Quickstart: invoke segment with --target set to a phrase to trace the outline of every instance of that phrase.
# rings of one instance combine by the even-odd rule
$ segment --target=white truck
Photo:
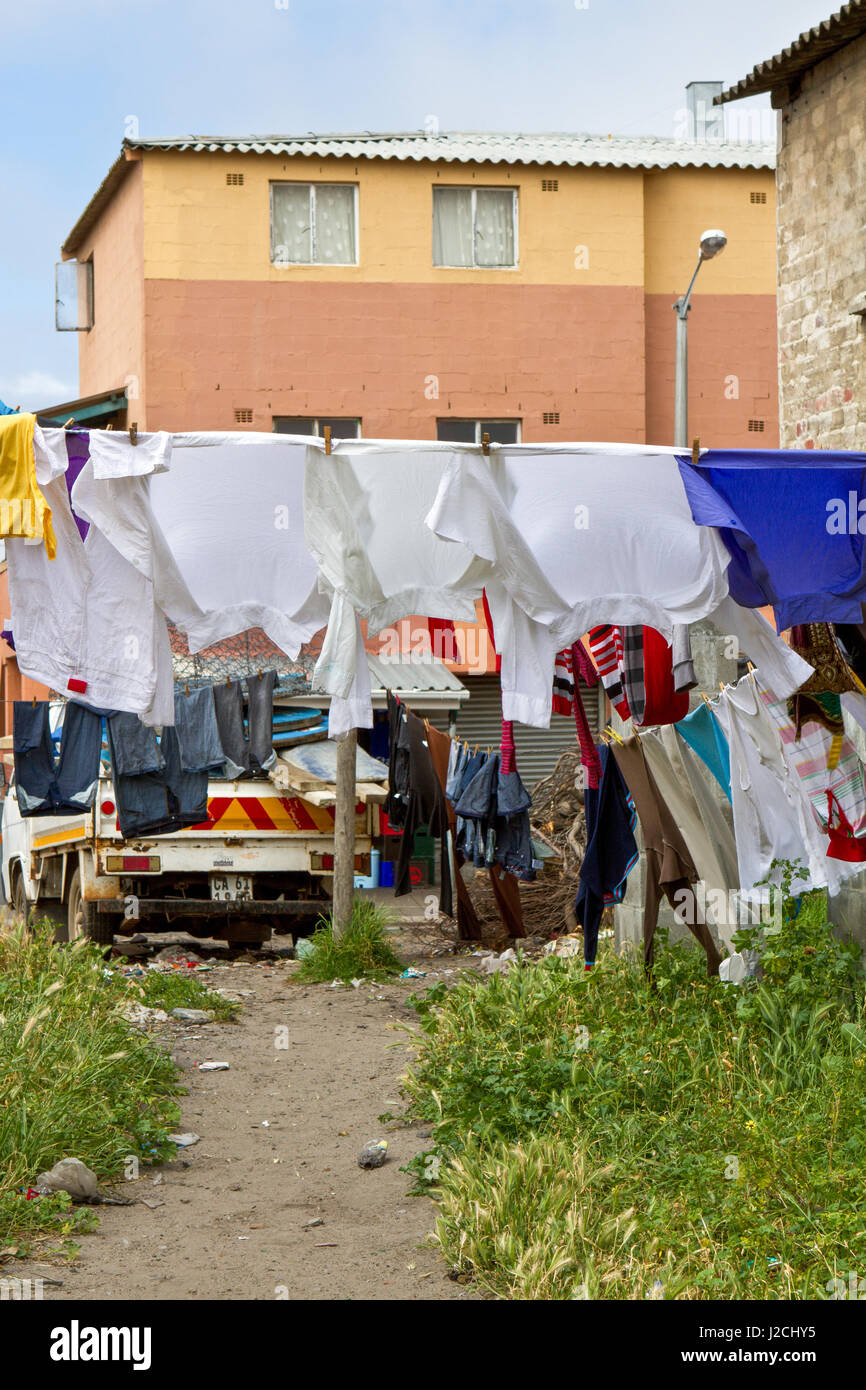
[[[327,794],[310,783],[307,797],[291,785],[280,789],[264,779],[212,780],[208,787],[208,821],[170,834],[124,840],[119,832],[113,784],[104,764],[94,805],[87,815],[22,818],[11,774],[2,811],[2,881],[6,899],[16,911],[53,920],[59,939],[72,941],[82,936],[109,944],[115,934],[178,929],[238,945],[264,942],[275,929],[307,934],[330,905],[334,847],[334,809]],[[365,798],[356,805],[355,874],[368,875],[377,814],[376,802]]]

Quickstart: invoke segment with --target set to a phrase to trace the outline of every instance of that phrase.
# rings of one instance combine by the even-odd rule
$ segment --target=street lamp
[[[713,258],[723,250],[727,243],[726,233],[717,229],[711,229],[703,233],[700,239],[699,259],[687,291],[673,306],[677,313],[674,442],[675,447],[688,448],[688,315],[693,287],[703,262]]]

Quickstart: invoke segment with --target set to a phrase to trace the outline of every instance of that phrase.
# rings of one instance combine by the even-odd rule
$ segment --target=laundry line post
[[[337,743],[335,824],[332,915],[334,937],[344,935],[351,921],[354,894],[356,777],[356,759],[357,731],[352,727]]]

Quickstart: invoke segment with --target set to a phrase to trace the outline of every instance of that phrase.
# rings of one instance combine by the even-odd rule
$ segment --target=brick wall
[[[863,319],[850,313],[852,302],[866,290],[866,154],[863,89],[866,79],[866,35],[819,64],[804,77],[800,94],[782,111],[782,128],[777,177],[781,444],[787,448],[862,449],[866,440],[866,380],[863,368],[866,338]]]

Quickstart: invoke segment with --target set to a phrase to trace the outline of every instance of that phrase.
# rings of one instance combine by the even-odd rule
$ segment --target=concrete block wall
[[[866,112],[862,98],[866,76],[866,38],[861,36],[805,74],[800,93],[782,112],[777,178],[778,256],[778,291],[781,446],[794,448],[863,449],[866,430],[866,379],[863,366],[866,353],[864,319],[849,312],[855,299],[866,291],[866,205],[862,196],[866,171]]]

